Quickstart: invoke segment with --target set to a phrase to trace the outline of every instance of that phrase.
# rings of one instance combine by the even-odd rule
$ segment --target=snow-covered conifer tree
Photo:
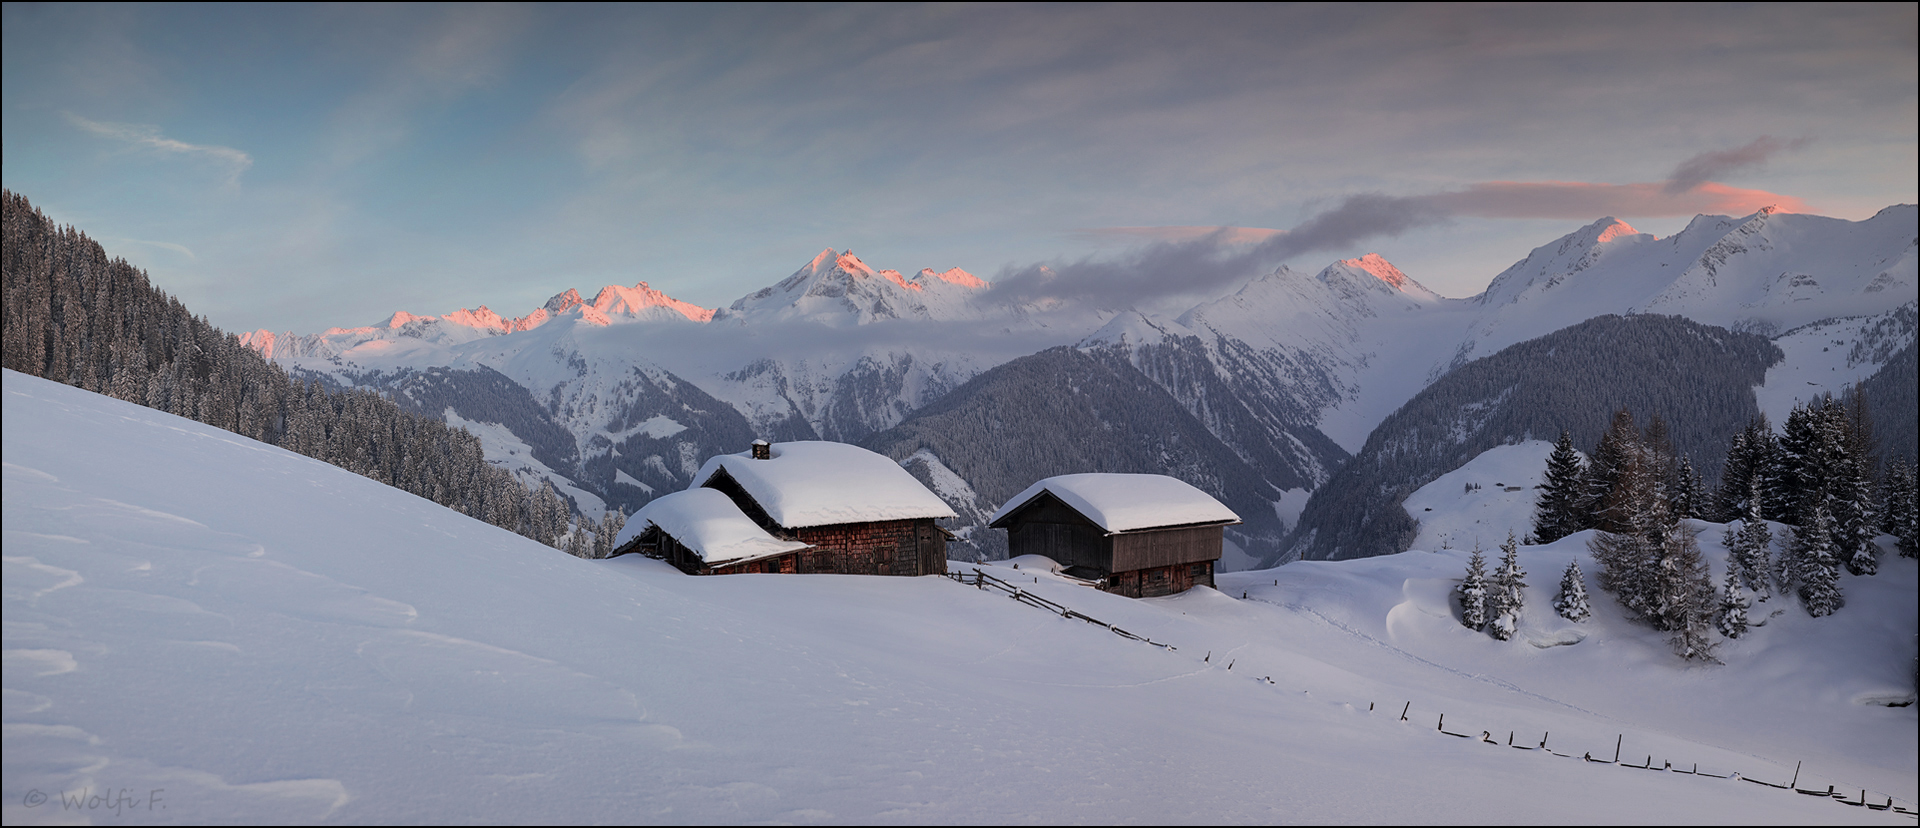
[[[1517,540],[1510,531],[1508,537],[1502,547],[1502,558],[1493,578],[1488,599],[1488,632],[1497,640],[1509,640],[1516,631],[1524,600],[1522,590],[1526,585],[1523,580],[1525,573],[1519,566],[1517,559]]]
[[[1744,588],[1754,594],[1762,603],[1771,596],[1772,568],[1770,558],[1771,532],[1765,521],[1760,516],[1762,512],[1762,496],[1759,489],[1759,481],[1749,482],[1752,490],[1748,499],[1748,511],[1738,530],[1728,529],[1726,543],[1729,551],[1728,570],[1738,575]]]
[[[576,516],[572,522],[570,530],[567,537],[565,551],[576,557],[583,558],[593,557],[593,548],[590,540],[591,532],[587,526],[587,522],[584,516]]]
[[[1822,506],[1816,505],[1808,517],[1807,524],[1794,532],[1786,557],[1793,560],[1793,568],[1803,604],[1812,617],[1823,617],[1837,611],[1844,603],[1839,584],[1840,562],[1835,558],[1831,541],[1832,523]]]
[[[1585,472],[1579,453],[1574,449],[1569,432],[1563,430],[1547,463],[1542,493],[1536,505],[1533,533],[1534,542],[1540,544],[1550,543],[1585,528],[1585,518],[1583,514],[1582,481]]]
[[[1881,530],[1897,537],[1899,554],[1903,557],[1914,558],[1920,550],[1916,550],[1916,534],[1920,532],[1920,464],[1912,463],[1905,465],[1895,463],[1889,468]]]
[[[1554,604],[1556,612],[1562,617],[1570,621],[1579,622],[1586,620],[1591,614],[1583,576],[1576,559],[1570,561],[1563,574]]]
[[[1717,619],[1720,632],[1729,639],[1738,639],[1746,633],[1748,627],[1747,610],[1752,603],[1741,583],[1742,577],[1734,567],[1730,566],[1724,583],[1717,615]]]
[[[1488,591],[1484,555],[1477,542],[1471,553],[1465,577],[1458,588],[1462,609],[1462,624],[1477,631],[1486,627]]]
[[[1656,627],[1668,631],[1675,653],[1686,659],[1710,659],[1712,655],[1711,629],[1715,606],[1714,592],[1708,567],[1698,547],[1695,533],[1683,523],[1671,529],[1661,546],[1657,603],[1653,617]]]

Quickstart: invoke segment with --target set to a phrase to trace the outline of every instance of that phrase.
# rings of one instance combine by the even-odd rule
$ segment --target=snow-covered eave
[[[1048,489],[1042,489],[1018,505],[1004,510],[1000,517],[990,522],[987,527],[1004,529],[1018,515],[1043,497],[1053,497],[1055,501],[1097,526],[1099,522]],[[1239,525],[1245,521],[1233,519],[1137,527],[1120,530],[1106,530],[1102,527],[1102,536],[1106,537],[1172,530],[1234,525]]]
[[[649,533],[657,532],[660,536],[671,538],[712,568],[718,569],[736,566],[804,551],[813,548],[810,544],[794,541],[783,541],[769,536],[767,546],[776,548],[737,557],[710,557],[708,552],[690,545],[656,523],[649,521],[644,529],[632,539],[615,550],[615,555],[637,553]]]
[[[792,548],[755,554],[749,556],[718,561],[708,560],[703,556],[702,560],[714,569],[720,569],[742,565],[759,561],[798,553],[814,547],[803,543],[797,545]]]
[[[1171,524],[1114,531],[1108,531],[1103,534],[1107,537],[1173,530],[1235,525],[1243,524],[1243,521],[1237,519],[1177,524]]]

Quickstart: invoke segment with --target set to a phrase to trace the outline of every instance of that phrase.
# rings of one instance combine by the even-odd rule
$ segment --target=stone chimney
[[[751,458],[758,460],[767,460],[771,459],[770,449],[771,445],[767,440],[761,439],[756,439],[751,446]]]

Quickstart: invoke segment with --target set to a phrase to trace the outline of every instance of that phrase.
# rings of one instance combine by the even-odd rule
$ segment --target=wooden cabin
[[[750,524],[775,541],[796,544],[796,548],[765,563],[760,571],[914,576],[945,573],[947,532],[934,521],[955,515],[949,507],[898,464],[881,455],[847,444],[819,441],[772,443],[757,440],[749,452],[711,457],[695,476],[692,491],[709,490],[724,496]],[[646,525],[641,525],[616,543],[616,553],[645,550]],[[693,574],[720,574],[748,564],[731,564],[718,569],[680,566]],[[655,539],[651,552],[663,558],[674,550]],[[630,527],[647,519],[652,502],[629,520]],[[685,547],[685,540],[660,523],[661,533]]]
[[[664,560],[691,575],[796,572],[798,555],[810,548],[805,543],[775,538],[745,516],[730,498],[715,490],[703,488],[671,493],[648,503],[630,519],[615,543],[615,555],[636,552]]]
[[[1214,565],[1222,555],[1225,526],[1241,522],[1237,515],[1215,499],[1184,481],[1161,475],[1105,474],[1075,474],[1043,479],[1007,502],[989,521],[989,527],[1007,530],[1011,556],[1041,555],[1061,564],[1066,574],[1094,581],[1101,590],[1137,598],[1175,594],[1196,586],[1214,586]]]

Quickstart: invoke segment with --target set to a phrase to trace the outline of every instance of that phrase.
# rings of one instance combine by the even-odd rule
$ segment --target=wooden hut
[[[1236,514],[1212,497],[1179,479],[1158,475],[1110,474],[1075,474],[1042,479],[1006,503],[990,520],[989,527],[1007,530],[1011,555],[1041,555],[1062,565],[1066,574],[1091,580],[1102,590],[1137,598],[1176,594],[1197,585],[1213,586],[1214,563],[1222,556],[1225,526],[1241,522]]]
[[[749,452],[711,457],[695,476],[693,490],[710,490],[726,497],[746,520],[773,540],[800,545],[787,556],[781,556],[777,571],[800,573],[869,574],[909,576],[946,573],[946,532],[934,521],[955,515],[946,504],[891,459],[853,445],[822,441],[801,441],[773,444],[757,440]],[[644,525],[629,535],[624,531],[617,551],[643,551]],[[672,549],[656,546],[654,551],[662,557]],[[645,508],[628,523],[642,522]]]
[[[712,489],[695,489],[671,493],[651,501],[631,518],[615,543],[615,555],[636,552],[662,559],[689,574],[702,575],[757,572],[772,573],[797,571],[797,556],[809,548],[805,543],[775,538],[752,521],[725,495]]]

